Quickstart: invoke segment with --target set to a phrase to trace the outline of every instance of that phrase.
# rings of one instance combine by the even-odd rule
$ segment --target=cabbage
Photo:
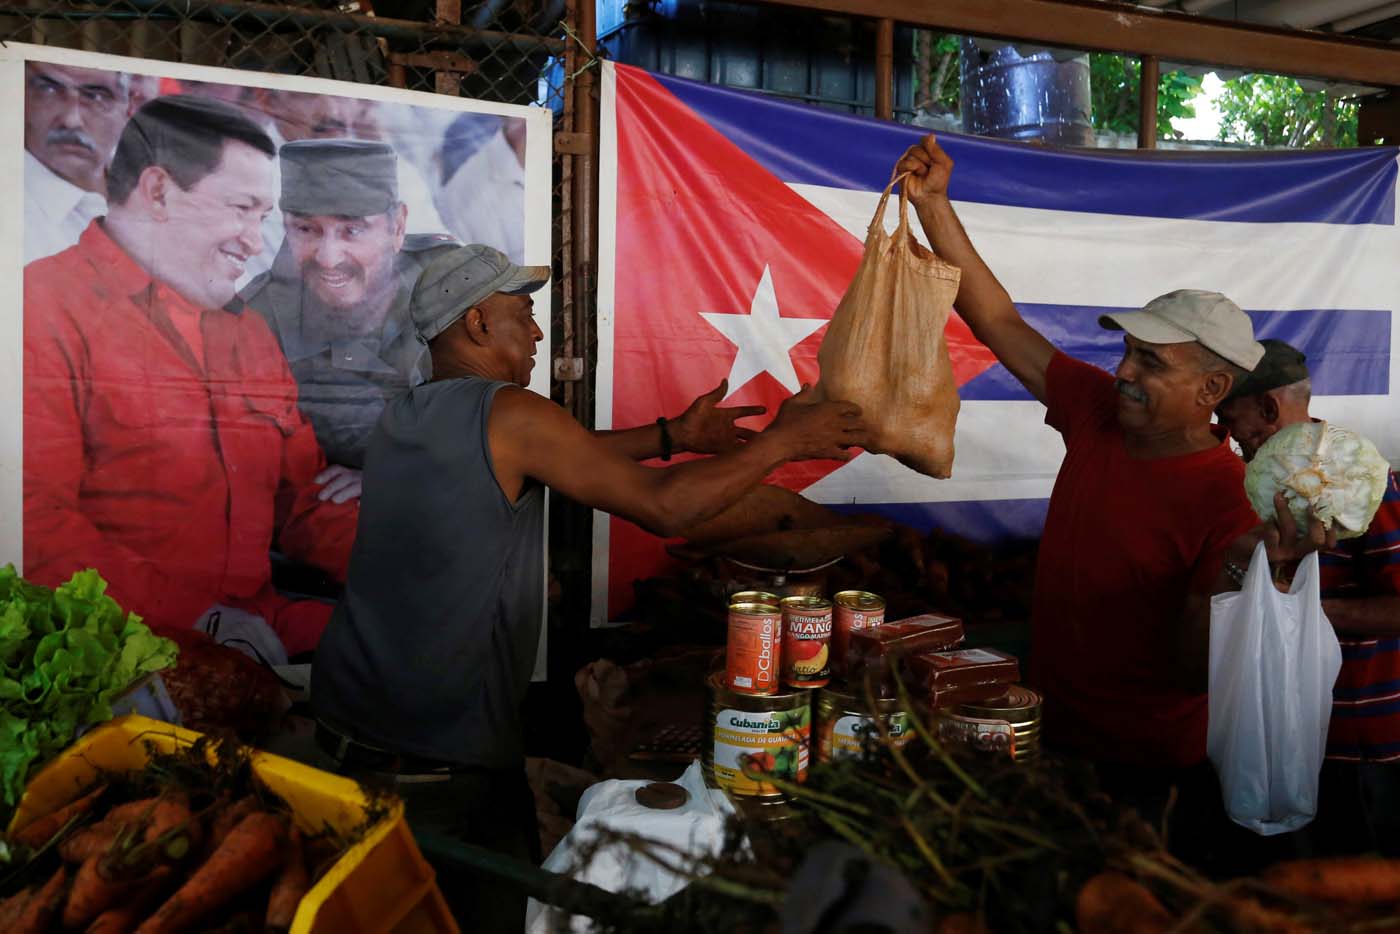
[[[1296,423],[1282,428],[1260,447],[1247,468],[1245,482],[1247,495],[1260,518],[1267,522],[1274,518],[1274,494],[1282,491],[1300,531],[1306,528],[1308,506],[1313,506],[1324,527],[1330,529],[1335,521],[1338,539],[1358,537],[1368,528],[1384,496],[1389,466],[1372,442],[1356,433],[1322,421]]]

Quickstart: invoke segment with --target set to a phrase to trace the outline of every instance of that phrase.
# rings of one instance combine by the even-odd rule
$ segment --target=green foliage
[[[31,584],[19,577],[12,565],[0,566],[0,813],[18,801],[31,767],[53,756],[71,743],[78,728],[111,718],[111,703],[147,674],[171,666],[176,658],[176,644],[153,634],[134,614],[125,613],[105,592],[108,584],[93,570],[80,571],[55,591]]]
[[[1137,134],[1139,122],[1139,91],[1141,66],[1139,59],[1105,53],[1092,53],[1090,57],[1092,122],[1096,130],[1125,134]],[[1170,72],[1160,76],[1157,115],[1157,136],[1170,138],[1176,135],[1170,120],[1177,117],[1189,118],[1195,116],[1194,99],[1200,91],[1201,79],[1179,72]]]
[[[1357,120],[1358,106],[1355,102],[1330,99],[1326,91],[1308,92],[1293,78],[1275,75],[1246,75],[1225,83],[1217,102],[1221,115],[1220,140],[1269,147],[1357,146]]]
[[[918,32],[915,41],[915,99],[917,108],[936,112],[957,113],[960,107],[960,40],[956,35]]]

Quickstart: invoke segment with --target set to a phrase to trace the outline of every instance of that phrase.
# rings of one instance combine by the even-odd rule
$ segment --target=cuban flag
[[[947,134],[939,140],[956,162],[950,194],[972,240],[1028,320],[1065,352],[1112,371],[1120,355],[1122,337],[1096,325],[1102,312],[1138,308],[1157,294],[1184,287],[1223,291],[1252,314],[1258,336],[1284,339],[1308,353],[1316,398],[1312,412],[1370,436],[1393,462],[1400,460],[1400,423],[1393,398],[1392,310],[1400,294],[1400,249],[1395,222],[1396,148],[1289,152],[1068,151]],[[632,427],[677,414],[696,396],[729,378],[729,403],[776,406],[802,384],[818,380],[817,352],[829,319],[857,267],[867,227],[896,160],[927,131],[603,63],[596,427]],[[946,331],[962,400],[953,476],[930,480],[885,456],[863,453],[849,461],[790,464],[770,479],[841,510],[881,513],[924,530],[936,526],[979,541],[1038,536],[1064,448],[1059,435],[1043,423],[1044,411],[953,315]],[[593,623],[620,618],[632,603],[632,583],[670,567],[662,543],[629,523],[600,513],[595,518]],[[897,220],[893,198],[884,223],[892,230]]]

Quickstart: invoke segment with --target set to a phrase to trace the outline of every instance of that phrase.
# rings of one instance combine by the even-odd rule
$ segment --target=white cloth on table
[[[687,879],[660,866],[656,862],[618,842],[592,849],[599,828],[645,838],[663,844],[663,858],[675,862],[671,849],[694,856],[716,855],[723,844],[725,822],[735,812],[723,792],[705,786],[699,761],[695,761],[677,782],[690,793],[688,802],[673,810],[650,809],[636,802],[634,791],[650,782],[627,780],[608,780],[589,787],[580,800],[577,823],[544,862],[543,868],[613,892],[637,893],[657,904],[686,886]],[[547,934],[557,931],[588,931],[590,920],[530,900],[527,912],[526,930],[531,934]],[[583,853],[591,851],[591,857],[581,866]]]

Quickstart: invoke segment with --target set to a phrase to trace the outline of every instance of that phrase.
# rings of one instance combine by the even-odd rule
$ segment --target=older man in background
[[[417,339],[408,316],[408,302],[420,272],[431,259],[456,245],[450,235],[407,235],[408,208],[400,201],[396,154],[383,142],[329,139],[288,142],[280,149],[281,182],[280,205],[286,234],[270,271],[256,278],[243,292],[248,305],[264,317],[283,350],[299,389],[301,410],[310,420],[333,468],[322,495],[345,500],[357,494],[367,440],[387,400],[429,378],[427,348]]]
[[[1323,607],[1339,638],[1344,662],[1336,684],[1317,818],[1306,834],[1319,849],[1332,853],[1378,850],[1389,856],[1400,855],[1400,675],[1400,482],[1391,470],[1382,503],[1365,533],[1321,554]],[[1310,421],[1311,377],[1304,354],[1283,341],[1264,340],[1265,357],[1218,409],[1217,416],[1240,445],[1245,461],[1251,461],[1269,438],[1288,425]]]
[[[129,77],[121,72],[67,66],[37,61],[25,62],[24,157],[24,260],[26,264],[74,245],[90,221],[106,212],[106,187],[105,172],[129,112]]]
[[[264,321],[232,301],[246,263],[261,247],[260,222],[272,205],[273,144],[266,134],[237,110],[216,101],[176,96],[154,99],[134,115],[119,139],[108,175],[109,215],[89,225],[75,246],[26,267],[24,286],[24,561],[27,574],[43,584],[56,584],[80,568],[95,567],[109,580],[114,599],[160,628],[236,628],[265,655],[294,654],[314,648],[331,612],[323,602],[286,600],[272,587],[269,552],[273,546],[342,580],[358,516],[358,505],[322,501],[315,479],[326,463],[311,427],[297,409],[297,388]]]

